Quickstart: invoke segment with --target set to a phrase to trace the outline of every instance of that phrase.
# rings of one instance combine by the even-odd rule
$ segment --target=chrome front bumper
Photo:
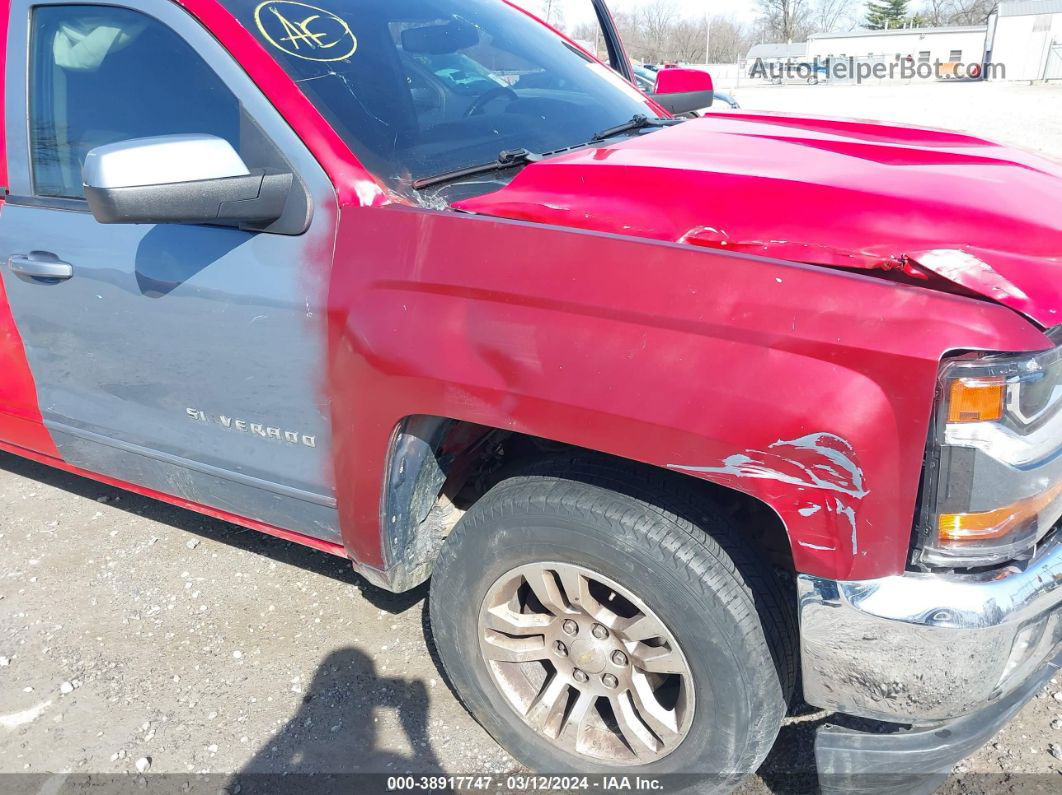
[[[842,713],[888,721],[917,724],[954,719],[986,707],[1007,696],[1054,657],[1062,642],[1062,531],[1057,527],[1032,560],[1022,566],[981,574],[953,575],[911,573],[866,581],[837,581],[799,575],[798,590],[804,696],[810,704]]]

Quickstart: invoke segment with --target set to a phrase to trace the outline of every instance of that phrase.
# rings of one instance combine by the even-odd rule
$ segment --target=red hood
[[[701,118],[605,147],[584,149],[527,166],[505,189],[455,204],[456,208],[476,213],[679,242],[827,266],[903,272],[905,279],[922,279],[946,289],[964,289],[1007,305],[1048,328],[1062,323],[1062,166],[1044,158],[958,133],[849,120],[807,118],[778,114],[728,114]]]

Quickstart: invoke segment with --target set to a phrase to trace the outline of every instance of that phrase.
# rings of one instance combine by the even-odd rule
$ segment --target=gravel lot
[[[467,715],[447,689],[425,639],[426,589],[395,597],[364,583],[340,560],[0,453],[0,773],[106,773],[148,770],[153,773],[316,772],[506,772],[519,768]],[[737,93],[744,107],[883,118],[962,129],[1062,157],[1062,87],[930,84],[904,87],[741,87]],[[994,741],[965,762],[948,792],[1059,791],[1062,782],[1062,685],[1054,679]],[[811,740],[826,715],[815,712],[790,721],[764,768],[741,788],[746,792],[802,792],[812,788]],[[36,784],[21,789],[55,793],[56,783]],[[16,789],[8,776],[0,788]]]
[[[1062,161],[1062,83],[1028,85],[993,82],[952,83],[940,82],[921,82],[908,85],[776,85],[745,84],[733,89],[743,110],[766,110],[884,120],[961,131],[1036,151]]]

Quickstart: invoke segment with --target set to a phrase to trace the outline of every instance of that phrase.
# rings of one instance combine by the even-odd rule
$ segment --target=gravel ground
[[[64,772],[101,774],[134,772],[148,760],[151,773],[346,772],[425,773],[511,772],[521,769],[464,711],[445,685],[426,639],[426,588],[395,596],[368,585],[339,559],[0,453],[0,678],[0,773]],[[996,739],[963,764],[964,776],[948,787],[950,792],[1025,792],[1043,785],[1058,786],[1062,752],[1062,686],[1054,679]],[[810,744],[826,713],[810,713],[789,720],[764,768],[741,787],[743,794],[810,791],[814,778]]]
[[[743,110],[767,110],[884,120],[961,131],[1036,151],[1062,161],[1062,83],[1038,84],[1031,85],[994,82],[951,83],[939,82],[921,82],[912,84],[844,86],[815,85],[743,85],[733,90]]]
[[[368,586],[341,560],[0,453],[0,772],[151,773],[324,772],[465,773],[519,771],[519,767],[464,711],[446,687],[426,640],[426,589],[396,596]],[[893,119],[963,129],[1062,157],[1062,87],[930,84],[905,87],[743,87],[738,92],[742,106]],[[1058,791],[1062,786],[1062,683],[1055,679],[996,738],[961,765],[947,792]],[[789,720],[767,764],[741,787],[746,793],[807,791],[812,786],[811,744],[814,730],[828,718],[821,712]],[[14,789],[8,776],[0,789]]]

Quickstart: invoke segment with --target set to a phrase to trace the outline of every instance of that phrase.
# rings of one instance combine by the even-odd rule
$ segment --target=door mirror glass
[[[701,70],[682,68],[664,68],[657,71],[655,89],[651,96],[671,113],[677,115],[689,113],[711,106],[714,95],[713,81],[709,73]]]
[[[99,223],[193,223],[264,226],[280,218],[294,181],[291,173],[270,172],[263,169],[249,170],[228,141],[212,135],[182,134],[133,139],[96,147],[87,153],[83,170],[84,194],[93,215]]]

